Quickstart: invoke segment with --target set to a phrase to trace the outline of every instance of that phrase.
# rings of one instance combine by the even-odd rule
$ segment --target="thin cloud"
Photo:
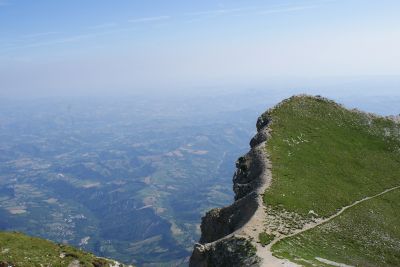
[[[61,44],[80,41],[84,39],[95,38],[104,35],[135,30],[136,29],[131,27],[125,28],[119,28],[117,23],[112,22],[95,25],[85,28],[93,31],[98,30],[100,32],[95,32],[62,38],[55,38],[41,42],[38,40],[34,42],[35,38],[45,37],[60,34],[60,32],[53,31],[37,33],[27,34],[20,37],[22,39],[16,41],[20,42],[24,39],[31,42],[19,45],[10,43],[4,44],[0,48],[0,52],[4,52],[17,49],[56,45]],[[284,4],[272,6],[263,10],[260,6],[249,6],[234,8],[222,8],[218,9],[187,13],[181,14],[180,18],[191,16],[190,20],[185,21],[186,23],[190,23],[206,19],[209,15],[213,16],[226,15],[236,16],[245,15],[264,15],[276,13],[294,12],[303,10],[312,9],[319,7],[324,3],[332,2],[337,0],[320,0],[318,1],[309,2],[308,5],[301,5],[297,6],[288,4]],[[127,20],[132,23],[147,23],[167,20],[173,17],[164,14],[163,16],[144,17]],[[0,6],[9,4],[9,0],[0,0]]]
[[[109,22],[111,23],[105,23],[97,25],[95,25],[87,27],[87,29],[102,29],[111,28],[117,26],[118,24],[114,22]]]
[[[51,45],[67,43],[72,42],[80,41],[86,39],[92,38],[115,33],[129,31],[136,30],[133,28],[120,28],[122,29],[118,29],[107,31],[97,33],[93,33],[77,35],[69,37],[53,40],[46,42],[42,42],[29,44],[24,47],[34,47]]]
[[[259,12],[257,14],[265,15],[267,14],[282,13],[298,11],[304,10],[313,9],[320,7],[319,5],[309,5],[305,6],[295,6],[286,8],[270,9]]]
[[[232,8],[230,9],[219,9],[202,11],[196,12],[192,12],[186,13],[183,15],[188,16],[192,16],[211,15],[218,15],[232,13],[257,9],[258,8],[253,6],[251,7]]]
[[[27,39],[40,37],[44,37],[46,36],[58,34],[60,32],[51,31],[53,32],[48,32],[36,33],[23,35],[22,38]]]
[[[4,53],[13,50],[27,48],[34,48],[39,47],[56,45],[81,41],[87,39],[94,38],[105,35],[117,33],[122,32],[134,31],[136,28],[135,28],[129,27],[131,28],[123,28],[96,33],[82,34],[63,38],[55,39],[47,41],[41,42],[36,42],[30,43],[23,45],[18,45],[1,47],[0,49],[0,53]]]
[[[78,35],[64,38],[52,40],[44,42],[40,42],[28,44],[23,47],[36,47],[52,45],[65,43],[77,41],[88,38],[96,36],[95,34],[88,34],[84,35]]]
[[[241,14],[250,14],[249,12],[253,11],[262,10],[263,8],[259,6],[245,6],[247,7],[229,8],[225,8],[210,10],[184,13],[185,16],[196,16],[219,15],[223,15],[230,14],[234,15]],[[319,0],[319,1],[308,3],[308,5],[296,6],[292,5],[288,3],[271,6],[268,8],[264,7],[264,11],[258,12],[256,14],[263,14],[280,13],[285,12],[298,11],[307,9],[311,9],[319,7],[319,3],[326,3],[335,1],[337,0]]]
[[[158,16],[154,17],[147,17],[139,18],[128,20],[128,21],[132,23],[147,22],[152,22],[156,21],[167,20],[171,18],[171,16]]]

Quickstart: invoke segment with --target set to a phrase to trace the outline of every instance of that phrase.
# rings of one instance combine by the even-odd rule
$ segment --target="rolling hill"
[[[91,254],[67,245],[56,244],[47,240],[28,236],[17,232],[0,232],[0,266],[24,267],[37,266],[82,267],[122,267],[126,266],[115,261],[97,257]]]

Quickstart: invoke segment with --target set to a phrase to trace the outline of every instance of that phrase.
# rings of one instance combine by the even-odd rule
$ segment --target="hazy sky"
[[[188,90],[209,86],[240,86],[261,85],[272,80],[278,83],[297,78],[310,80],[321,77],[386,76],[400,76],[400,0],[263,0],[196,1],[176,0],[23,0],[0,0],[0,95],[36,95],[142,91],[156,88],[160,90],[184,87]]]

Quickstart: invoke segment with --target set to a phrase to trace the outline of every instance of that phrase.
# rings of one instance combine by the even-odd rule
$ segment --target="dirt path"
[[[392,191],[400,188],[400,186],[395,186],[375,195],[363,198],[363,199],[356,201],[350,205],[344,207],[338,212],[331,216],[324,219],[321,219],[316,222],[307,224],[301,229],[294,232],[294,233],[276,238],[270,244],[264,248],[263,256],[264,262],[263,267],[287,266],[300,266],[296,264],[284,259],[280,259],[273,256],[271,251],[271,247],[279,241],[297,235],[314,228],[318,226],[328,222],[333,219],[341,215],[344,211],[357,205],[363,202],[380,196]]]
[[[265,141],[252,148],[257,155],[257,164],[259,164],[262,169],[262,172],[259,178],[260,179],[260,183],[256,191],[258,195],[258,207],[256,211],[249,221],[240,229],[232,233],[236,235],[241,235],[249,237],[253,240],[253,245],[255,245],[257,249],[257,255],[262,259],[263,259],[261,267],[273,267],[277,266],[284,267],[296,267],[300,266],[287,260],[281,259],[274,257],[270,251],[267,247],[263,247],[260,243],[256,242],[259,240],[259,234],[265,231],[265,221],[267,216],[265,207],[264,205],[263,196],[266,190],[271,184],[272,178],[272,174],[271,170],[272,166],[267,154],[265,150],[266,146],[266,141]],[[269,128],[265,128],[261,131],[269,131]]]
[[[256,189],[258,208],[247,223],[235,231],[219,239],[203,245],[210,247],[223,240],[233,236],[250,238],[253,244],[257,249],[257,254],[262,260],[261,267],[298,267],[301,266],[286,259],[280,259],[272,255],[271,248],[274,244],[283,239],[297,235],[310,229],[314,228],[335,218],[348,209],[363,202],[394,190],[400,188],[400,186],[393,187],[373,196],[366,197],[342,208],[340,211],[329,217],[324,219],[320,219],[315,222],[307,224],[301,229],[295,230],[292,234],[280,236],[273,240],[268,246],[264,247],[258,242],[259,238],[259,234],[266,230],[265,222],[267,217],[266,208],[263,201],[263,196],[266,190],[270,186],[272,179],[272,175],[271,170],[272,166],[265,148],[266,148],[266,141],[264,141],[259,144],[254,146],[249,153],[253,153],[253,164],[257,164],[262,169]],[[270,127],[265,127],[261,130],[265,136],[269,136]]]

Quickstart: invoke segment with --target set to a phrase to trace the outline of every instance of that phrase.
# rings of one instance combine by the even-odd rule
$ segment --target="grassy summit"
[[[89,253],[84,252],[70,246],[55,244],[46,240],[27,236],[23,234],[14,232],[0,232],[0,262],[1,266],[27,267],[34,266],[50,266],[59,267],[68,266],[72,263],[79,263],[79,266],[90,267],[107,267],[116,265],[112,261],[97,257]]]
[[[292,221],[289,226],[300,228],[310,220],[330,217],[342,208],[367,197],[376,195],[386,190],[400,185],[400,125],[388,119],[369,114],[347,109],[331,101],[317,97],[297,96],[287,100],[265,114],[271,118],[272,135],[266,146],[272,163],[273,182],[264,195],[264,202],[271,213],[281,214],[286,213]],[[396,213],[400,207],[400,188],[377,197],[350,208],[337,217],[324,224],[289,238],[283,239],[273,246],[272,250],[277,256],[286,257],[305,265],[329,266],[324,259],[359,266],[400,266],[400,217]]]

